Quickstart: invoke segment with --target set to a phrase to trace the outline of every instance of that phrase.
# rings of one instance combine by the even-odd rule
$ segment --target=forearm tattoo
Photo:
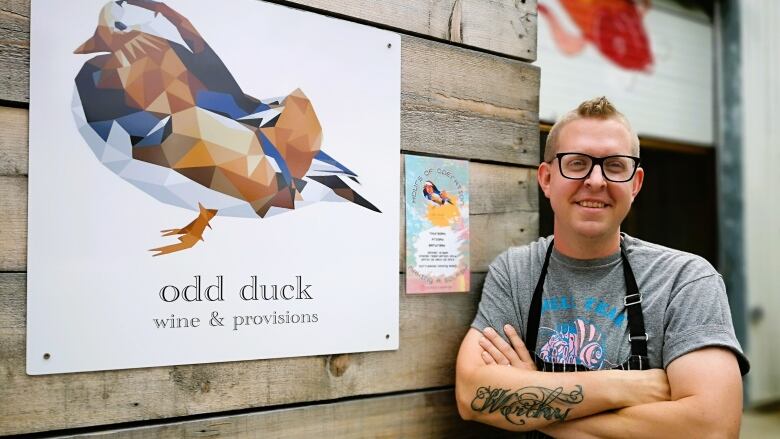
[[[566,394],[562,387],[551,389],[534,386],[524,387],[514,391],[508,389],[485,387],[478,388],[475,397],[471,403],[472,410],[489,414],[498,411],[509,422],[516,425],[524,425],[526,418],[538,418],[542,417],[547,420],[565,421],[572,407],[560,407],[578,404],[583,401],[584,397],[581,385],[575,385],[575,389]],[[557,407],[553,407],[552,403],[556,403]]]

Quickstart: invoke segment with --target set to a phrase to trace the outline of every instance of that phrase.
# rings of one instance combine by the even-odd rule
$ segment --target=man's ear
[[[641,189],[643,182],[644,176],[644,172],[643,168],[639,167],[636,171],[635,175],[632,181],[632,201],[635,199]]]
[[[550,186],[551,176],[550,164],[546,162],[542,162],[539,166],[537,170],[537,180],[540,187],[547,198],[550,198],[549,190]]]

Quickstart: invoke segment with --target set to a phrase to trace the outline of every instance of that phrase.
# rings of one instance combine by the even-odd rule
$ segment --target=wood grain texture
[[[471,272],[486,272],[489,264],[498,254],[509,246],[526,244],[538,236],[538,204],[534,169],[487,164],[472,163],[470,175],[471,193],[471,207],[470,216],[472,241],[471,246]],[[27,225],[27,177],[22,175],[0,176],[0,208],[0,224],[4,225],[0,230],[0,271],[26,271]],[[399,272],[405,272],[405,260],[404,197],[403,188],[400,195],[401,213]]]
[[[323,11],[382,25],[438,39],[531,61],[536,60],[537,0],[450,0],[424,1],[390,0],[379,2],[372,0],[290,0],[290,3],[300,4]]]
[[[181,438],[220,437],[239,439],[263,437],[284,439],[309,437],[318,438],[360,439],[369,437],[380,438],[492,438],[512,437],[517,435],[477,423],[461,421],[457,413],[453,390],[435,390],[301,407],[227,416],[223,416],[200,420],[176,422],[167,424],[57,437],[62,438],[107,439],[177,439]]]
[[[472,292],[467,294],[423,295],[407,296],[403,288],[405,280],[401,275],[400,308],[400,350],[393,351],[153,368],[37,376],[27,376],[25,370],[25,347],[26,275],[22,273],[1,273],[0,284],[0,361],[0,435],[12,434],[147,420],[303,402],[452,385],[454,381],[454,362],[459,344],[475,314],[484,275],[472,275]]]
[[[27,236],[27,178],[23,176],[0,176],[0,271],[22,271],[26,270]]]
[[[24,109],[5,107],[0,106],[0,176],[10,176],[27,175],[28,171],[28,110]]]
[[[489,265],[498,255],[509,247],[527,244],[538,237],[538,212],[520,212],[518,213],[500,213],[485,215],[477,215],[470,217],[471,249],[472,271],[486,272]]]
[[[0,99],[21,102],[27,102],[29,98],[29,82],[28,78],[29,64],[29,37],[30,5],[29,0],[3,0],[0,4]]]
[[[402,42],[402,67],[401,88],[402,98],[401,129],[401,149],[448,156],[538,166],[539,130],[538,125],[539,69],[525,63],[417,38],[403,37]]]

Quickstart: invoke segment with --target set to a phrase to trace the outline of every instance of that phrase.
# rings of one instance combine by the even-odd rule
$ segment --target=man
[[[523,431],[537,430],[554,437],[738,437],[742,405],[742,374],[747,373],[748,363],[735,336],[722,278],[705,259],[622,235],[619,228],[641,188],[645,171],[639,165],[639,140],[624,116],[604,97],[583,102],[553,126],[545,148],[544,162],[539,165],[537,179],[554,212],[554,235],[503,253],[490,266],[476,318],[462,343],[457,361],[456,394],[460,416],[510,430]]]

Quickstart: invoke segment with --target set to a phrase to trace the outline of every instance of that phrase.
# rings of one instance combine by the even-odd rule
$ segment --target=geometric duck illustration
[[[322,129],[311,102],[299,88],[282,97],[259,99],[244,93],[226,66],[189,21],[164,3],[150,0],[121,0],[109,2],[102,8],[94,35],[74,51],[78,54],[99,54],[87,61],[76,76],[72,111],[80,132],[99,161],[111,171],[161,202],[199,212],[194,221],[181,228],[162,230],[163,236],[178,236],[179,242],[153,249],[156,256],[191,248],[197,243],[215,215],[255,218],[279,214],[321,201],[348,201],[376,212],[381,211],[352,188],[359,184],[356,174],[321,149]],[[262,56],[262,48],[257,46],[249,56]]]

